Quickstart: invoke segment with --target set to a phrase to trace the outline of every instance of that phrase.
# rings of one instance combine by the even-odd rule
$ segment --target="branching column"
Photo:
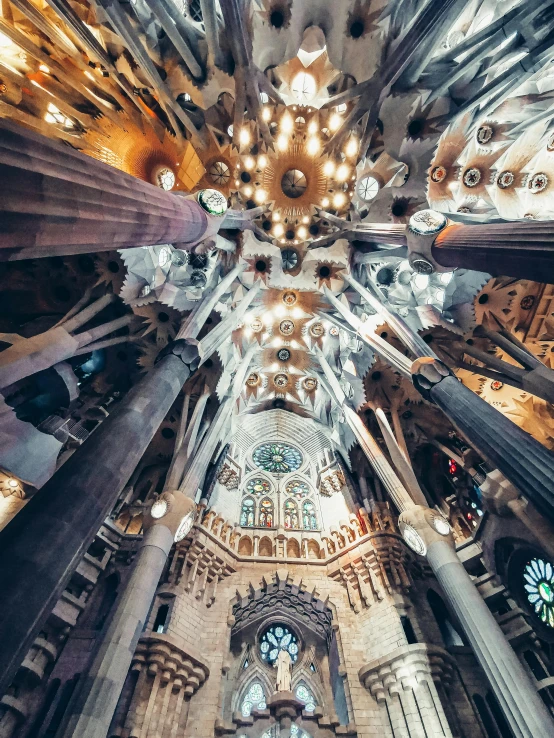
[[[0,180],[2,184],[2,196],[0,200],[0,261],[102,251],[165,243],[195,244],[208,233],[210,217],[197,201],[172,194],[30,130],[6,120],[0,120]]]

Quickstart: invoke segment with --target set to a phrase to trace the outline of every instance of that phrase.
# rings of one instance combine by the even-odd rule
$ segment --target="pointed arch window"
[[[244,527],[250,527],[254,526],[255,522],[255,501],[251,498],[245,498],[242,504],[240,520],[240,525]]]
[[[259,525],[265,527],[272,527],[274,518],[274,507],[272,501],[268,498],[264,498],[260,503],[259,521]]]
[[[302,516],[303,528],[306,530],[317,530],[317,518],[316,513],[315,506],[313,502],[308,500],[303,503],[302,508]]]
[[[296,529],[300,527],[299,522],[298,506],[295,501],[291,499],[287,499],[284,504],[284,527],[287,529]]]
[[[264,690],[262,684],[258,681],[254,681],[250,685],[241,702],[241,712],[243,717],[247,717],[250,716],[253,709],[257,709],[262,710],[266,708],[266,700]]]
[[[312,712],[314,711],[317,704],[313,691],[307,686],[305,682],[300,682],[297,686],[295,690],[295,695],[297,699],[305,704],[305,710]]]

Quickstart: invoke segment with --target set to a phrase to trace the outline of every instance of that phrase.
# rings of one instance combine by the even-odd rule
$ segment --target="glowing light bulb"
[[[263,121],[267,122],[270,120],[271,116],[271,111],[268,107],[264,107],[262,111],[262,117]]]
[[[302,223],[307,224],[310,222],[310,217],[308,216],[303,216],[302,221]]]
[[[327,160],[324,165],[323,168],[323,172],[325,176],[329,177],[333,175],[335,170],[335,163],[331,160]]]
[[[18,482],[16,479],[12,478],[11,477],[8,481],[8,485],[9,487],[14,489],[15,488],[18,486]]]
[[[286,307],[283,305],[278,305],[275,309],[275,313],[277,317],[283,317],[286,313]]]
[[[245,158],[244,163],[245,168],[249,170],[254,168],[255,164],[255,160],[250,156],[249,156]]]
[[[280,125],[282,133],[291,133],[294,125],[292,117],[287,113],[282,116]]]
[[[334,195],[333,200],[333,206],[336,208],[340,208],[344,205],[346,201],[346,197],[344,193],[343,192],[339,192]]]
[[[351,137],[348,142],[345,148],[345,152],[346,156],[351,157],[355,156],[357,152],[358,148],[358,143],[355,137]]]
[[[350,171],[349,167],[345,164],[341,164],[336,171],[335,178],[340,182],[344,182],[348,178]]]
[[[314,156],[319,152],[320,148],[320,143],[318,139],[313,137],[308,140],[307,145],[307,150],[309,155]]]
[[[274,228],[274,233],[276,237],[278,237],[282,236],[284,232],[284,228],[282,224],[281,223],[277,223]]]
[[[247,197],[251,197],[253,193],[253,191],[252,187],[248,185],[248,186],[245,187],[243,191],[245,196]]]
[[[254,196],[255,201],[259,204],[263,204],[266,200],[267,196],[267,193],[262,189],[257,189]]]
[[[249,144],[250,140],[250,131],[246,128],[242,128],[239,134],[239,142],[241,145],[245,145]]]
[[[49,67],[44,64],[40,64],[39,66],[39,70],[47,74],[51,73],[50,72]]]
[[[272,217],[272,219],[275,223],[276,222],[280,221],[280,217],[281,217],[279,212],[273,212]]]
[[[329,206],[330,202],[329,198],[325,197],[324,199],[323,197],[321,204],[323,208],[325,208]]]
[[[297,234],[298,238],[304,240],[307,236],[307,230],[304,226],[300,226],[297,230]]]
[[[9,37],[2,33],[0,33],[0,47],[7,47],[11,45],[13,43]]]
[[[453,276],[453,272],[446,272],[441,274],[439,278],[442,284],[447,285],[451,280]]]
[[[260,169],[264,169],[267,165],[268,161],[266,156],[261,154],[258,158],[258,166]]]
[[[308,126],[308,133],[313,135],[317,132],[318,128],[317,124],[315,120],[311,120]]]
[[[285,151],[287,149],[288,145],[288,140],[286,136],[282,134],[278,136],[276,144],[278,149],[281,151]]]
[[[340,115],[337,113],[333,113],[330,118],[329,121],[329,129],[332,131],[336,131],[340,127],[342,123],[342,119]]]

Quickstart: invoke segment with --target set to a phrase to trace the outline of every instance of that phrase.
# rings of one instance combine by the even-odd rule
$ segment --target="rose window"
[[[542,559],[535,558],[524,567],[523,575],[526,583],[524,587],[527,593],[527,598],[534,611],[544,624],[550,627],[554,628],[554,568],[551,563]]]
[[[289,653],[292,663],[296,662],[299,650],[297,637],[286,625],[274,624],[265,629],[260,638],[259,647],[261,658],[269,664],[273,664],[276,660],[280,650],[285,650]]]
[[[167,191],[173,189],[175,182],[175,176],[174,172],[170,169],[166,167],[159,170],[156,176],[156,180],[159,187]]]
[[[259,468],[271,473],[287,473],[295,471],[302,465],[302,455],[296,448],[290,445],[282,443],[264,443],[256,448],[253,454],[253,462]]]

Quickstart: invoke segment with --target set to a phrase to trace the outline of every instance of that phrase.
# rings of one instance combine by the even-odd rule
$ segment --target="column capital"
[[[428,209],[415,213],[410,219],[408,228],[405,232],[409,255],[409,262],[414,271],[423,274],[452,271],[452,267],[445,267],[439,264],[433,256],[432,247],[438,234],[451,225],[451,221],[443,214],[434,210]]]
[[[196,519],[197,507],[194,501],[179,490],[164,492],[151,506],[145,516],[143,525],[145,532],[158,526],[163,526],[169,530],[175,542],[182,540],[189,532]]]

